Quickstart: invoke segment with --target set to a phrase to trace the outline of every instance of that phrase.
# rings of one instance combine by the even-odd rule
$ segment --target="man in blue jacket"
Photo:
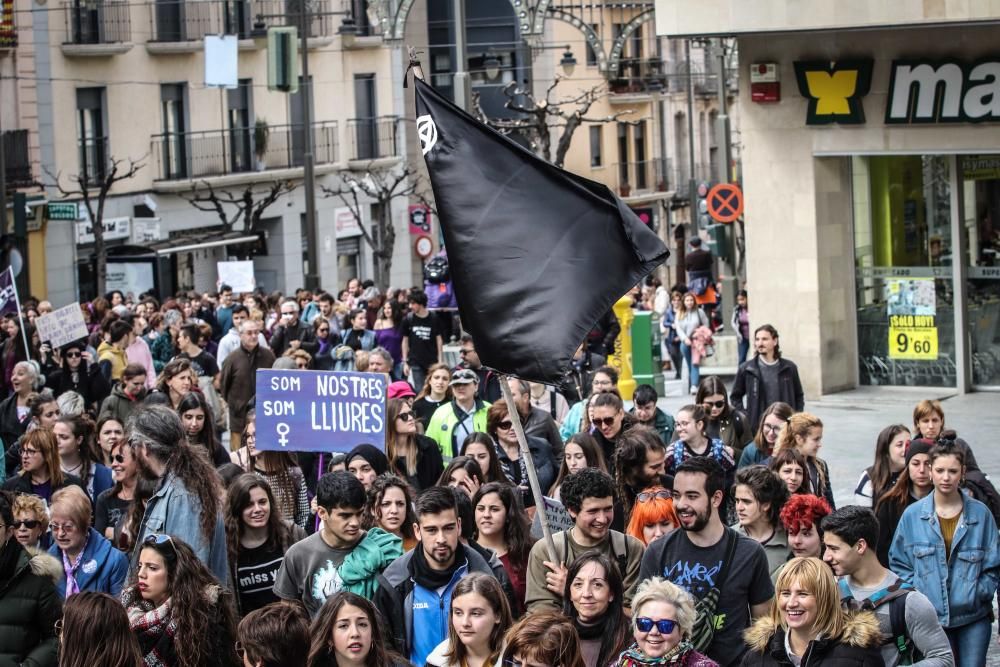
[[[416,534],[420,542],[416,547],[393,562],[378,578],[379,587],[372,600],[389,623],[395,648],[415,665],[423,665],[434,648],[448,637],[448,613],[453,589],[459,580],[469,572],[481,572],[494,576],[490,565],[475,551],[460,544],[461,526],[456,499],[451,489],[446,487],[431,487],[423,492],[416,501]]]

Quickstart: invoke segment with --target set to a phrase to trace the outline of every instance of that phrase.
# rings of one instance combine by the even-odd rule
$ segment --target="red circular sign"
[[[722,183],[713,187],[709,192],[706,199],[708,212],[715,221],[722,223],[732,223],[742,215],[744,207],[742,191],[737,184]]]

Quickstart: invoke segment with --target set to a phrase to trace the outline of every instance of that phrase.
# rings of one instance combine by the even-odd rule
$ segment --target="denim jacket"
[[[906,508],[897,527],[890,550],[890,570],[924,594],[934,605],[941,625],[946,628],[961,627],[989,615],[1000,577],[1000,547],[996,523],[987,507],[982,503],[963,494],[963,512],[952,541],[951,558],[946,561],[944,542],[934,505],[934,493]]]
[[[136,569],[142,541],[151,534],[168,534],[187,543],[202,562],[223,586],[229,582],[229,573],[225,529],[221,512],[217,513],[214,531],[211,540],[206,540],[201,529],[200,520],[202,509],[199,499],[187,490],[181,481],[172,473],[168,473],[161,486],[147,504],[137,545],[132,554],[131,569]]]

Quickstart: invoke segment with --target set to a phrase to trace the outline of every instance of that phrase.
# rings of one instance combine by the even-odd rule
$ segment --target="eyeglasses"
[[[474,352],[474,349],[460,349],[459,352],[460,356],[464,356],[470,353]]]
[[[660,619],[656,620],[646,617],[640,617],[635,620],[636,628],[641,632],[650,632],[655,625],[660,633],[666,635],[672,633],[677,624],[676,620],[666,619]]]
[[[20,451],[22,451],[22,455],[31,455],[40,454],[39,450],[32,448],[24,448]]]
[[[174,552],[175,558],[177,555],[176,547],[170,535],[153,533],[146,537],[143,542],[144,545],[162,545],[168,543]]]
[[[50,523],[50,528],[52,533],[56,534],[61,532],[70,533],[74,532],[76,530],[76,526],[73,522],[68,522],[64,524]]]
[[[413,412],[406,412],[404,413],[399,413],[396,418],[405,422],[415,418]]]
[[[327,327],[322,327],[317,330],[319,334],[320,333],[329,333],[330,329]]]
[[[256,438],[255,433],[248,433],[244,434],[243,439],[246,442],[255,442]]]
[[[781,425],[775,425],[764,423],[762,426],[763,430],[769,432],[774,433],[778,433],[781,429]]]
[[[609,427],[613,426],[617,418],[618,417],[607,417],[603,418],[592,418],[591,422],[594,426],[599,428],[602,426]]]
[[[511,429],[513,425],[513,422],[509,420],[498,422],[497,427],[498,429],[505,430]]]
[[[67,352],[64,356],[67,358],[79,358],[83,355],[79,352]]]
[[[703,406],[711,408],[720,409],[724,408],[727,402],[723,400],[718,401],[703,401]]]
[[[16,520],[10,525],[16,529],[19,529],[23,527],[29,529],[35,529],[40,525],[40,521],[36,520]]]
[[[655,499],[670,499],[671,495],[669,491],[663,490],[652,492],[642,492],[637,495],[637,500],[640,502],[646,502]]]

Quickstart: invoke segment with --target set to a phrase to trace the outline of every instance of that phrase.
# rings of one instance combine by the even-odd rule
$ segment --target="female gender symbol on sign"
[[[732,223],[742,215],[744,204],[742,192],[737,184],[722,183],[712,187],[707,196],[707,210],[713,219],[721,223]]]

